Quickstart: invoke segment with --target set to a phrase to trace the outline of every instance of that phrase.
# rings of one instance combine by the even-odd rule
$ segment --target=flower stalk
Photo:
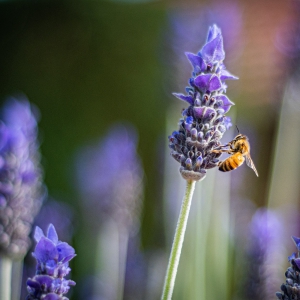
[[[0,299],[5,300],[10,300],[11,298],[11,283],[12,263],[12,259],[6,256],[0,256]]]
[[[165,279],[163,291],[161,299],[164,300],[170,300],[172,296],[173,291],[180,257],[188,218],[196,181],[191,180],[187,180],[186,191],[183,200],[174,238]]]
[[[215,24],[209,30],[206,42],[200,51],[196,54],[186,52],[186,55],[193,68],[192,76],[189,80],[189,85],[186,89],[186,95],[175,93],[172,95],[189,104],[189,108],[182,110],[182,117],[179,121],[179,129],[173,132],[169,137],[169,146],[171,150],[171,155],[176,161],[180,163],[180,172],[182,176],[187,182],[187,186],[185,196],[182,205],[173,243],[163,291],[162,300],[171,299],[172,295],[182,247],[188,217],[193,193],[195,186],[195,182],[204,179],[208,170],[218,166],[221,153],[213,151],[222,145],[220,140],[227,129],[232,125],[231,119],[225,115],[230,109],[233,104],[225,94],[227,89],[226,80],[234,80],[238,78],[228,72],[223,62],[225,58],[225,53],[223,45],[223,39],[221,31]]]

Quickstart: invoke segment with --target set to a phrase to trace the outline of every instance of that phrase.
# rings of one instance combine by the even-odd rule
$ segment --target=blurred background
[[[8,96],[25,95],[40,111],[39,129],[45,180],[49,195],[36,222],[44,230],[51,221],[57,229],[60,239],[69,243],[76,249],[77,256],[71,263],[71,278],[78,284],[69,292],[70,299],[159,299],[185,184],[178,171],[179,165],[169,154],[167,136],[176,130],[181,111],[187,105],[172,96],[172,92],[184,93],[192,69],[183,52],[198,52],[205,41],[208,27],[215,23],[222,29],[226,54],[225,64],[230,72],[239,77],[239,81],[229,82],[227,95],[236,105],[230,110],[233,126],[222,139],[225,144],[237,134],[235,126],[250,138],[252,158],[259,173],[259,178],[245,165],[227,175],[212,169],[203,182],[197,184],[177,278],[173,299],[271,299],[285,279],[284,273],[289,264],[286,257],[296,250],[289,236],[300,234],[299,222],[300,138],[298,131],[300,124],[300,59],[300,2],[273,0],[262,1],[172,1],[130,0],[92,1],[0,1],[0,98],[3,103]],[[25,280],[34,273],[34,262],[29,252],[25,260],[23,290],[26,295]],[[122,207],[122,198],[130,195],[129,206]],[[118,167],[126,172],[118,173]]]

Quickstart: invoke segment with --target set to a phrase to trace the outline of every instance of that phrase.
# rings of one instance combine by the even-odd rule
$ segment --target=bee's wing
[[[257,177],[259,176],[255,166],[249,154],[245,156],[246,160],[246,164],[251,168],[252,168],[257,176]]]

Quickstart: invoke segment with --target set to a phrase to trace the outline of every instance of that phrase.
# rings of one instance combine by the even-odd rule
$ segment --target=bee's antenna
[[[238,135],[240,133],[238,128],[236,124],[236,128],[238,132]]]

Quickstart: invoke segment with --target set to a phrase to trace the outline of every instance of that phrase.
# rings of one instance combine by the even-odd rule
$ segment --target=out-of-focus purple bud
[[[143,173],[140,160],[136,150],[137,142],[137,136],[134,128],[131,126],[115,125],[108,133],[97,145],[87,147],[80,152],[77,158],[77,178],[78,186],[84,205],[88,210],[94,221],[98,223],[101,218],[111,217],[122,228],[129,231],[134,230],[139,226],[139,219],[141,207],[142,191],[143,186],[142,183]]]
[[[38,132],[37,128],[38,110],[32,105],[24,97],[20,99],[9,98],[5,104],[1,116],[2,121],[0,124],[0,225],[0,252],[13,258],[22,258],[28,251],[30,244],[30,239],[28,238],[34,218],[40,209],[45,192],[45,188],[42,184],[42,171],[40,165],[40,160],[39,145],[37,139]]]

